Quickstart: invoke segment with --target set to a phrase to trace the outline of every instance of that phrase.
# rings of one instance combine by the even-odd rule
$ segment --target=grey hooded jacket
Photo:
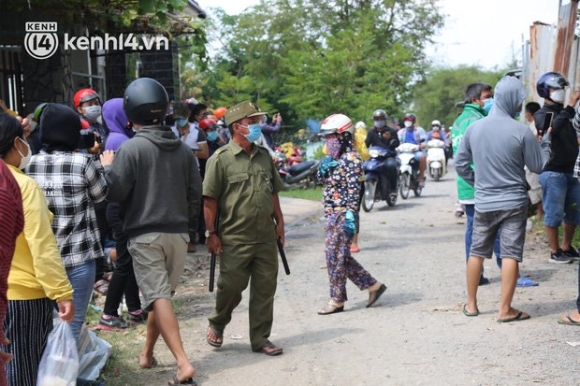
[[[197,163],[191,149],[175,136],[169,127],[165,126],[142,127],[134,137],[123,144],[116,154],[112,166],[107,170],[106,179],[109,189],[108,200],[120,203],[125,232],[131,237],[153,232],[166,233],[188,233],[188,223],[190,219],[196,220],[201,206],[201,179]]]
[[[545,134],[541,147],[528,127],[513,118],[525,99],[526,93],[520,80],[514,77],[504,77],[498,83],[495,89],[495,103],[488,116],[475,122],[467,129],[455,159],[457,173],[475,188],[475,209],[480,212],[485,212],[514,209],[528,204],[528,198],[524,166],[534,173],[540,173],[550,159],[551,152],[550,148],[551,134]],[[476,166],[474,171],[471,166],[472,161]]]

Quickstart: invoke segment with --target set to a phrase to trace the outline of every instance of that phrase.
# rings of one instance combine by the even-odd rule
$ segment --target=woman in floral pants
[[[344,302],[348,300],[346,290],[346,280],[350,279],[360,290],[369,290],[369,299],[366,307],[372,306],[386,290],[386,286],[375,279],[351,256],[350,249],[352,241],[358,227],[358,209],[360,193],[360,179],[362,172],[362,160],[354,149],[353,138],[354,128],[350,119],[342,114],[333,114],[325,119],[322,123],[320,133],[326,140],[327,157],[323,160],[318,172],[318,178],[324,184],[323,199],[326,222],[325,228],[326,234],[326,259],[330,285],[330,299],[327,305],[318,311],[321,316],[344,311]]]

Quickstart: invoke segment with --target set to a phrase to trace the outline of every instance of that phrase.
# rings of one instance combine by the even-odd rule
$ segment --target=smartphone
[[[537,127],[538,135],[543,136],[544,133],[551,127],[554,114],[553,112],[550,112],[545,114],[544,119],[540,128],[538,128]]]
[[[96,139],[96,137],[94,133],[90,132],[85,134],[81,134],[78,148],[81,149],[89,149],[93,147],[95,143]]]

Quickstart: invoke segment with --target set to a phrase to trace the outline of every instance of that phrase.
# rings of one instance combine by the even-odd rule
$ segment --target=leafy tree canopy
[[[263,0],[260,4],[237,16],[228,15],[222,11],[217,13],[208,29],[209,41],[220,46],[211,59],[208,72],[198,75],[197,83],[189,83],[184,89],[202,88],[202,98],[214,106],[236,103],[249,96],[265,110],[281,112],[286,124],[292,122],[302,128],[306,118],[323,118],[332,113],[341,112],[350,116],[353,121],[361,120],[370,121],[374,109],[382,108],[394,116],[403,112],[403,108],[411,99],[412,84],[422,79],[428,64],[425,54],[425,47],[432,42],[432,37],[443,26],[443,15],[439,12],[438,0],[331,0],[323,2],[316,0]]]

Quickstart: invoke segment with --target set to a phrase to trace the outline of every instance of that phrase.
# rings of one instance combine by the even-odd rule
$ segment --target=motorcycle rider
[[[397,189],[398,175],[398,171],[399,167],[396,158],[396,149],[400,143],[396,130],[386,125],[387,115],[385,111],[381,109],[378,109],[373,112],[373,128],[369,131],[365,140],[366,147],[376,146],[388,149],[390,152],[384,163],[384,167],[379,172],[385,177],[382,180],[384,184],[389,183],[388,190],[392,193],[396,193]],[[381,192],[387,191],[386,186],[381,186]]]
[[[450,155],[449,149],[450,145],[450,139],[442,128],[441,122],[438,120],[433,120],[431,124],[432,128],[427,134],[427,142],[433,139],[439,139],[445,143],[444,148],[446,166]]]
[[[425,185],[426,155],[424,150],[426,145],[425,143],[426,137],[425,131],[422,127],[416,126],[416,118],[414,114],[410,113],[405,115],[404,120],[404,128],[399,130],[398,135],[400,143],[410,143],[419,145],[420,149],[419,151],[415,152],[415,158],[419,163],[419,186],[423,188]]]

